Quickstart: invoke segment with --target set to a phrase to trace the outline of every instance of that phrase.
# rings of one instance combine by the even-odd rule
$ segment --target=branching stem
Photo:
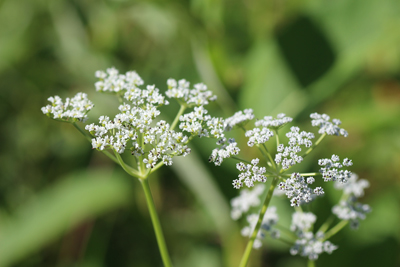
[[[267,195],[264,201],[263,205],[261,209],[257,223],[253,232],[249,240],[244,253],[241,260],[239,267],[244,267],[247,265],[253,246],[254,242],[256,238],[262,223],[263,219],[268,207],[273,194],[275,188],[280,178],[276,177],[275,176],[271,184]]]

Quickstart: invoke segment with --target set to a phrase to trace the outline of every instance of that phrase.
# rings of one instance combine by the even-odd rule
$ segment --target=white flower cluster
[[[351,197],[346,201],[340,201],[340,203],[332,208],[332,213],[336,215],[339,219],[346,220],[350,220],[351,224],[350,224],[353,229],[354,229],[358,228],[359,222],[359,220],[363,220],[366,218],[366,214],[371,212],[371,209],[369,205],[356,202],[357,198],[353,197]]]
[[[117,114],[112,121],[106,116],[100,116],[99,121],[100,125],[90,124],[84,128],[96,137],[92,141],[92,147],[96,149],[103,150],[109,148],[113,149],[120,154],[124,152],[127,145],[131,144],[130,148],[132,155],[139,156],[144,154],[142,148],[137,141],[139,133],[143,133],[143,143],[152,145],[154,147],[148,153],[147,159],[143,160],[147,168],[153,168],[158,160],[162,160],[166,165],[172,165],[171,156],[187,155],[191,150],[186,146],[188,138],[181,133],[169,130],[169,124],[162,120],[157,123],[155,127],[150,127],[150,124],[156,115],[150,110],[146,110],[135,107],[131,108],[127,103],[119,107],[121,113]]]
[[[329,241],[322,241],[323,239],[317,235],[316,236],[311,232],[307,232],[302,234],[302,236],[297,239],[294,245],[290,250],[291,255],[297,255],[299,254],[304,257],[308,257],[310,260],[314,260],[318,259],[319,255],[325,252],[330,254],[339,247],[333,244]]]
[[[344,159],[342,164],[339,162],[340,158],[336,155],[332,155],[331,159],[319,159],[318,163],[320,166],[324,166],[320,169],[320,172],[325,182],[330,181],[337,181],[342,183],[346,183],[349,178],[350,178],[352,173],[350,171],[346,170],[337,170],[345,166],[352,166],[352,161],[347,158]]]
[[[367,213],[371,212],[370,206],[366,204],[362,204],[357,202],[358,198],[363,196],[365,188],[369,187],[369,182],[363,179],[359,180],[357,174],[352,174],[350,178],[345,184],[337,182],[335,184],[335,188],[343,190],[343,193],[348,196],[348,200],[343,200],[337,205],[332,208],[332,212],[340,219],[345,220],[350,220],[352,228],[357,228],[359,224],[359,220],[364,220]]]
[[[232,219],[235,220],[239,219],[242,215],[242,214],[247,212],[251,207],[256,207],[260,205],[260,201],[259,198],[263,193],[265,188],[265,184],[259,184],[255,186],[253,190],[244,189],[240,191],[240,195],[232,199],[230,203],[232,207],[231,214]]]
[[[134,105],[136,106],[149,104],[155,107],[157,107],[163,105],[168,105],[169,103],[165,98],[159,91],[160,90],[154,86],[156,85],[148,85],[147,84],[146,89],[139,89],[138,87],[134,87],[132,86],[127,88],[126,92],[124,94],[124,98]]]
[[[209,115],[205,115],[209,112],[202,106],[194,107],[194,111],[183,115],[179,118],[181,122],[179,128],[184,131],[191,133],[193,135],[197,135],[200,137],[210,137],[210,133],[213,138],[220,138],[224,136],[223,129],[223,122],[221,118],[214,118]]]
[[[352,173],[350,177],[347,181],[346,183],[341,183],[337,181],[334,185],[336,189],[341,190],[343,190],[343,193],[350,196],[354,196],[358,198],[363,196],[364,194],[364,189],[368,188],[370,184],[367,180],[363,179],[358,180],[358,175],[354,173]]]
[[[144,83],[140,76],[134,71],[127,72],[126,74],[119,74],[119,71],[113,67],[114,68],[107,68],[106,72],[102,71],[96,71],[95,76],[100,80],[95,83],[96,91],[103,92],[110,92],[117,93],[124,90],[131,90],[135,88],[144,84]]]
[[[269,140],[273,135],[273,132],[267,128],[263,127],[262,129],[256,127],[254,129],[246,131],[245,136],[249,138],[249,140],[247,143],[248,146],[253,147],[254,145],[258,145],[263,144]]]
[[[314,113],[310,114],[310,118],[312,118],[311,125],[319,127],[319,134],[323,134],[325,133],[329,135],[337,135],[337,136],[341,135],[345,137],[349,136],[348,135],[347,131],[344,129],[339,127],[340,124],[341,126],[341,121],[338,119],[333,119],[330,123],[330,118],[327,114],[322,114]]]
[[[302,256],[307,257],[311,260],[316,260],[321,253],[326,252],[330,254],[338,247],[327,241],[322,241],[324,237],[323,233],[318,232],[314,235],[311,231],[316,220],[316,216],[310,212],[294,212],[292,215],[291,231],[295,232],[298,237],[293,247],[291,247],[290,252],[293,256],[299,254]]]
[[[248,121],[254,119],[253,109],[246,109],[243,111],[239,111],[237,112],[232,116],[224,120],[224,123],[225,131],[229,131],[233,129],[235,126],[239,125],[243,125]]]
[[[264,215],[260,229],[258,232],[253,244],[253,248],[257,249],[262,246],[262,240],[265,236],[265,232],[269,233],[272,238],[280,238],[280,232],[272,227],[278,222],[279,218],[276,212],[276,207],[270,205]],[[248,226],[244,227],[241,231],[242,236],[250,237],[255,229],[259,216],[256,214],[251,214],[247,216]]]
[[[51,118],[64,121],[71,121],[69,122],[79,121],[83,122],[87,120],[87,114],[94,106],[92,102],[87,98],[87,94],[83,93],[78,93],[72,98],[66,98],[65,104],[59,96],[49,97],[48,100],[52,104],[41,108],[42,112]]]
[[[255,124],[258,128],[260,126],[267,127],[273,129],[278,129],[282,127],[293,120],[291,117],[286,117],[286,114],[282,113],[278,114],[276,119],[275,119],[271,116],[266,116],[262,119],[256,121]]]
[[[219,166],[222,164],[223,160],[232,156],[237,155],[239,154],[240,150],[235,141],[235,139],[231,138],[227,140],[225,137],[224,137],[217,141],[218,146],[219,144],[222,147],[213,149],[213,150],[210,157],[209,158],[209,162],[214,162],[215,166]]]
[[[291,177],[282,182],[278,185],[278,189],[284,192],[289,199],[291,199],[291,206],[300,206],[303,201],[307,203],[313,200],[315,195],[320,196],[324,194],[324,191],[322,187],[316,187],[314,190],[308,187],[316,180],[312,177],[309,177],[306,179],[298,173],[292,173]]]
[[[292,220],[290,228],[290,230],[296,233],[308,232],[312,227],[316,221],[317,217],[311,212],[294,212],[292,215]]]
[[[312,141],[310,140],[315,138],[313,133],[302,131],[301,133],[299,127],[292,126],[290,132],[286,133],[286,135],[289,139],[287,147],[282,144],[280,144],[277,149],[278,153],[275,156],[275,161],[277,165],[281,164],[283,170],[288,169],[292,166],[298,163],[302,162],[303,158],[297,154],[302,151],[301,146],[310,147],[312,146]]]
[[[190,89],[190,83],[184,79],[177,81],[173,79],[168,79],[167,83],[168,87],[166,94],[169,98],[175,98],[185,103],[190,107],[195,106],[207,105],[210,101],[215,101],[217,97],[209,90],[207,90],[207,86],[201,83],[195,84],[193,89]]]
[[[95,137],[92,141],[92,147],[101,150],[110,148],[122,154],[128,146],[135,157],[144,156],[143,162],[147,168],[153,168],[157,163],[162,161],[165,165],[171,165],[173,156],[184,156],[190,153],[187,144],[194,135],[203,136],[212,136],[220,138],[224,127],[222,120],[206,115],[208,111],[202,106],[215,98],[205,85],[200,84],[195,85],[195,89],[188,89],[189,83],[183,80],[179,81],[179,88],[174,88],[183,94],[177,97],[186,101],[188,105],[195,106],[194,111],[180,116],[180,130],[189,133],[189,137],[178,131],[171,130],[169,124],[162,120],[155,123],[155,119],[160,113],[157,107],[170,104],[154,85],[149,85],[142,89],[138,86],[144,85],[143,81],[137,73],[132,71],[122,75],[115,68],[109,68],[106,72],[97,70],[96,75],[100,80],[96,83],[96,91],[120,93],[126,103],[119,107],[120,113],[111,120],[105,116],[101,116],[99,125],[92,124],[84,127]],[[171,87],[168,94],[172,98],[171,91]],[[170,79],[167,84],[172,84]]]
[[[266,167],[258,167],[259,160],[258,158],[251,160],[251,164],[245,164],[242,162],[236,164],[237,169],[242,172],[239,175],[239,179],[234,180],[232,184],[233,184],[234,188],[239,189],[243,186],[243,182],[249,188],[254,186],[254,182],[261,182],[265,183],[267,179],[266,175],[262,175],[266,172]]]

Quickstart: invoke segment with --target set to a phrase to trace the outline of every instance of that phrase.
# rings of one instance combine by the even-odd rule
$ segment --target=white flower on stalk
[[[190,83],[184,79],[177,81],[173,79],[168,79],[167,83],[168,89],[166,92],[166,96],[170,98],[175,98],[181,101],[191,107],[194,106],[200,106],[209,104],[209,102],[215,101],[217,97],[211,91],[207,89],[207,86],[201,83],[195,84],[193,89],[190,89]]]
[[[182,94],[178,98],[182,98],[186,103],[187,107],[195,107],[194,111],[187,114],[183,114],[180,118],[182,122],[181,127],[185,134],[171,129],[169,124],[162,120],[156,120],[160,113],[157,107],[170,104],[154,85],[147,85],[144,89],[139,88],[145,83],[134,70],[121,75],[116,68],[110,68],[105,71],[98,71],[94,74],[99,80],[95,83],[96,91],[118,94],[121,104],[118,108],[120,112],[112,119],[107,116],[100,116],[98,124],[85,125],[85,129],[93,136],[91,143],[93,149],[104,150],[110,149],[120,154],[124,153],[126,149],[130,149],[130,153],[145,163],[146,168],[154,168],[156,164],[161,162],[166,165],[171,165],[173,156],[184,156],[190,153],[190,149],[187,144],[194,135],[222,138],[224,126],[222,118],[214,118],[207,114],[207,110],[203,106],[216,98],[207,88],[204,84],[196,84],[193,89],[189,89],[189,83],[183,80],[175,83]],[[68,122],[83,121],[87,119],[87,112],[93,108],[93,104],[84,93],[79,93],[72,98],[67,98],[65,102],[58,96],[48,98],[51,104],[41,108],[43,113],[54,119]],[[225,149],[233,151],[227,153],[238,153],[239,150],[229,144]],[[174,85],[174,81],[169,80],[168,85]],[[170,90],[168,96],[173,97]]]
[[[292,215],[292,222],[290,228],[291,231],[296,232],[308,232],[314,224],[316,222],[317,216],[310,212],[294,212]]]
[[[232,184],[233,184],[234,188],[239,189],[243,186],[243,182],[248,188],[253,187],[255,182],[261,182],[265,183],[267,181],[267,177],[263,174],[267,171],[265,167],[258,167],[259,160],[258,158],[251,160],[251,164],[245,164],[242,162],[236,164],[236,168],[242,172],[238,175],[239,179],[234,180]]]
[[[286,114],[282,113],[278,114],[276,119],[275,119],[271,116],[266,116],[262,119],[256,121],[255,124],[257,127],[261,126],[266,127],[272,129],[278,129],[282,127],[293,120],[291,117],[287,117]]]
[[[320,254],[324,252],[330,254],[339,247],[333,244],[329,241],[323,241],[323,239],[317,235],[315,235],[311,232],[306,232],[302,233],[291,248],[290,251],[291,255],[297,255],[299,254],[304,257],[308,257],[311,260],[317,260]]]
[[[336,181],[334,185],[336,189],[341,190],[343,190],[343,193],[347,195],[352,195],[358,198],[363,196],[364,194],[364,190],[370,186],[368,185],[370,185],[368,181],[364,179],[358,179],[358,175],[354,173],[352,173],[350,177],[345,184],[338,181]]]
[[[262,239],[264,239],[267,233],[273,238],[280,238],[280,232],[272,227],[279,221],[279,217],[276,211],[276,207],[270,206],[265,213],[259,230],[257,234],[256,238],[253,244],[253,248],[257,249],[262,246]],[[249,225],[244,227],[241,231],[242,236],[250,237],[255,229],[259,216],[258,214],[251,214],[247,216],[247,221]]]
[[[369,187],[369,182],[363,179],[359,180],[357,174],[352,174],[350,178],[346,183],[342,183],[338,182],[335,183],[335,188],[343,191],[344,195],[347,196],[347,200],[341,200],[338,205],[335,205],[332,209],[332,213],[336,215],[339,219],[346,220],[350,220],[350,226],[355,230],[358,226],[360,220],[364,220],[366,218],[366,214],[371,212],[371,209],[369,205],[357,202],[358,198],[363,196],[365,188]]]
[[[232,199],[230,203],[232,207],[231,214],[232,219],[236,220],[240,218],[242,214],[247,212],[252,207],[258,207],[260,204],[260,198],[259,200],[260,195],[264,192],[265,186],[264,184],[258,184],[251,190],[245,189],[241,190],[239,196],[236,197]]]
[[[352,161],[347,158],[344,159],[342,163],[340,163],[339,158],[337,155],[332,155],[331,159],[326,158],[324,159],[319,159],[317,164],[323,167],[318,171],[322,174],[322,178],[323,178],[325,182],[330,181],[337,181],[341,183],[346,183],[349,178],[350,178],[352,174],[350,171],[346,170],[339,170],[345,166],[350,166],[353,164]]]
[[[297,154],[302,151],[301,145],[307,148],[312,147],[312,141],[310,140],[315,138],[314,134],[310,132],[300,131],[299,127],[294,126],[290,128],[290,132],[286,133],[286,137],[289,139],[287,146],[280,144],[277,149],[278,153],[275,156],[274,160],[277,165],[281,164],[283,170],[288,169],[298,163],[300,163],[303,161],[303,157]]]
[[[249,138],[249,140],[247,143],[247,145],[251,147],[263,144],[269,140],[273,135],[273,132],[267,128],[263,127],[262,129],[256,127],[256,128],[253,129],[246,132],[245,135],[245,136]]]
[[[219,148],[213,149],[213,150],[209,158],[209,162],[214,162],[215,166],[220,166],[222,163],[224,159],[229,158],[232,156],[238,155],[240,151],[239,147],[237,147],[237,142],[236,144],[235,139],[231,138],[227,140],[225,136],[217,141],[217,144],[222,146]]]
[[[72,98],[66,98],[66,101],[64,103],[59,96],[49,97],[48,100],[52,104],[41,108],[42,112],[51,118],[70,122],[79,121],[84,122],[88,119],[87,114],[94,106],[92,102],[87,98],[87,94],[83,93],[78,93]]]
[[[103,92],[110,92],[117,93],[124,90],[131,90],[135,88],[144,84],[144,83],[140,76],[134,71],[127,72],[126,74],[119,74],[119,71],[113,67],[107,69],[106,72],[100,70],[95,72],[95,76],[100,80],[95,83],[96,91]]]
[[[338,119],[333,119],[331,123],[330,118],[327,114],[323,114],[313,113],[310,116],[312,119],[311,123],[313,127],[314,126],[319,127],[319,134],[323,134],[325,133],[329,135],[334,135],[347,137],[348,135],[347,131],[344,129],[339,127],[340,124],[341,126],[341,121]]]
[[[320,187],[316,187],[315,189],[311,189],[309,186],[316,180],[312,177],[304,178],[301,174],[297,173],[292,173],[291,177],[287,178],[286,181],[279,183],[278,188],[281,191],[285,192],[286,196],[291,200],[291,206],[300,206],[303,202],[308,203],[312,201],[316,196],[320,196],[324,194],[324,190]]]
[[[240,111],[236,112],[233,116],[230,117],[225,119],[224,122],[225,131],[229,131],[233,129],[234,127],[238,126],[242,126],[248,121],[254,119],[253,109],[245,109],[244,111]]]

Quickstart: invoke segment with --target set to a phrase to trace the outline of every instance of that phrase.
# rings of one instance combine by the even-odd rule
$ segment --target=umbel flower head
[[[148,169],[152,169],[159,163],[171,165],[173,156],[185,156],[190,153],[189,142],[194,136],[220,138],[224,137],[223,129],[224,125],[220,118],[215,118],[210,116],[204,106],[215,100],[216,96],[203,84],[197,84],[190,88],[190,83],[185,80],[176,81],[170,78],[167,82],[168,88],[166,94],[167,98],[176,98],[182,107],[173,124],[157,119],[161,113],[159,108],[170,103],[155,85],[144,86],[144,82],[136,72],[130,71],[122,75],[116,68],[110,68],[105,71],[96,71],[95,76],[99,79],[95,84],[96,91],[114,94],[120,99],[119,112],[113,119],[105,115],[99,117],[97,125],[95,122],[84,127],[89,132],[93,149],[104,151],[109,149],[119,154],[123,153],[127,150],[137,158],[136,162],[143,164]],[[85,93],[78,93],[75,97],[64,102],[57,96],[48,98],[52,104],[42,108],[43,113],[52,118],[68,122],[86,121],[88,112],[94,106]],[[184,114],[184,111],[189,108],[195,108],[191,112]],[[180,120],[179,129],[175,128]]]
[[[48,100],[52,104],[41,108],[42,112],[51,118],[61,121],[72,122],[79,121],[84,122],[88,119],[87,114],[94,106],[92,102],[87,98],[87,94],[83,93],[78,93],[72,98],[66,98],[65,103],[59,96],[49,97]]]
[[[297,126],[290,127],[282,140],[279,135],[287,124],[291,123],[293,119],[281,113],[274,117],[266,116],[262,119],[256,119],[251,109],[237,112],[223,121],[224,127],[224,137],[217,141],[218,147],[212,151],[209,161],[218,166],[226,159],[233,158],[239,161],[235,166],[239,172],[238,178],[233,180],[232,184],[235,189],[241,189],[239,196],[231,200],[232,211],[230,216],[236,221],[247,213],[246,220],[247,224],[242,231],[242,235],[250,237],[249,245],[255,248],[261,247],[263,238],[268,235],[273,238],[280,239],[287,243],[291,244],[290,253],[294,255],[300,255],[315,261],[323,251],[330,254],[339,247],[326,240],[350,222],[352,227],[356,227],[370,210],[369,206],[358,203],[357,198],[363,195],[363,189],[369,185],[365,180],[357,181],[353,173],[345,168],[352,167],[353,163],[348,157],[342,160],[335,154],[326,158],[319,159],[314,165],[319,165],[319,170],[310,173],[290,172],[290,168],[302,163],[304,158],[327,136],[333,135],[347,137],[347,131],[339,127],[342,123],[337,119],[330,120],[329,115],[314,113],[310,115],[311,125],[318,128],[317,133],[303,131]],[[325,195],[324,183],[334,184],[337,189],[343,190],[343,196],[337,205],[333,207],[332,212],[342,222],[329,230],[330,222],[321,226],[321,230],[314,232],[314,225],[317,220],[317,216],[311,212],[304,212],[301,207]],[[276,207],[268,207],[271,197],[285,194],[290,201],[290,206],[294,208],[290,229],[278,225],[278,211]],[[227,137],[228,132],[236,128],[242,129],[247,140],[248,147],[253,148],[259,151],[259,157],[250,160],[242,159],[239,154],[241,150],[235,140]],[[275,144],[276,149],[272,150],[269,144],[272,139]],[[269,188],[264,185],[267,181],[271,181]],[[253,212],[258,209],[259,214]]]

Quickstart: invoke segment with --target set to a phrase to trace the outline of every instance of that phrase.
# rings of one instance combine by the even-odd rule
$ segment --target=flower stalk
[[[274,177],[269,189],[269,190],[265,199],[263,205],[259,214],[258,220],[255,228],[252,233],[245,249],[245,251],[240,262],[239,267],[244,267],[247,265],[250,255],[252,251],[254,242],[260,229],[264,216],[268,208],[271,198],[272,200],[273,193],[277,184],[279,180],[279,178],[278,177]]]
[[[173,266],[169,255],[166,243],[164,237],[163,233],[157,213],[155,206],[150,189],[148,179],[146,178],[144,179],[140,179],[140,182],[144,191],[150,215],[155,233],[158,245],[164,266],[167,267],[171,267]]]

